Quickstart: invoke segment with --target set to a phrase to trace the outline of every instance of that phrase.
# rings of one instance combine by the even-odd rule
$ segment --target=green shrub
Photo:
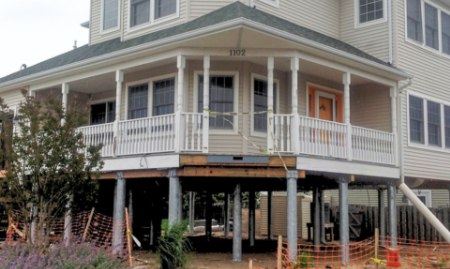
[[[162,269],[169,269],[182,268],[185,266],[187,258],[187,253],[192,248],[188,240],[185,236],[186,231],[187,233],[188,226],[186,222],[182,222],[169,226],[168,221],[164,220],[162,224],[162,233],[159,239],[158,251],[161,263]]]

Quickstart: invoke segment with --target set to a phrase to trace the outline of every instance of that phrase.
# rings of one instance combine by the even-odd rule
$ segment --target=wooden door
[[[319,118],[323,120],[332,121],[334,121],[334,114],[335,116],[334,107],[334,100],[335,99],[322,96],[319,96],[318,108],[319,112]]]

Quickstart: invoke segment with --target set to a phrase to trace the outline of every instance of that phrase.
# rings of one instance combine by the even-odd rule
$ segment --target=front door
[[[323,120],[332,121],[334,121],[334,114],[335,116],[334,109],[334,99],[332,98],[327,97],[323,96],[319,96],[318,108],[319,112],[319,118]]]

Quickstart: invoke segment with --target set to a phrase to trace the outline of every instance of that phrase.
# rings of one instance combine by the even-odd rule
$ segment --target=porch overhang
[[[27,87],[52,81],[67,81],[90,77],[149,63],[159,59],[171,58],[183,53],[183,49],[197,49],[211,53],[226,56],[230,49],[237,48],[246,48],[249,56],[264,56],[261,52],[265,50],[265,55],[285,57],[297,56],[302,59],[324,63],[333,63],[333,67],[374,75],[394,82],[406,79],[410,76],[402,71],[343,42],[296,25],[291,24],[285,27],[279,25],[279,21],[288,23],[281,19],[269,14],[248,7],[240,3],[235,3],[226,7],[190,22],[129,40],[122,41],[118,39],[80,48],[0,79],[0,92],[13,89]],[[225,9],[232,9],[233,5],[236,14],[227,15],[223,18],[215,19],[209,24],[209,16],[216,16],[218,12],[230,12]],[[257,16],[267,17],[268,22],[264,21]],[[276,21],[270,24],[270,19]]]

